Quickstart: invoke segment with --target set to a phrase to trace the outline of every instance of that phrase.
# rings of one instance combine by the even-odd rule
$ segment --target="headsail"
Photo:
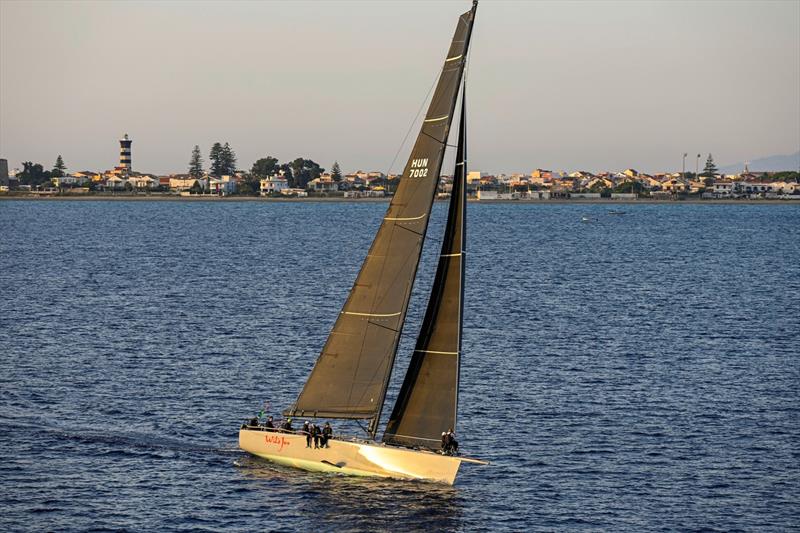
[[[466,206],[466,92],[462,96],[461,115],[453,185],[444,238],[435,278],[425,316],[409,367],[383,437],[384,443],[439,448],[441,432],[455,428],[457,415],[465,264]]]
[[[438,181],[464,67],[476,5],[460,17],[452,42],[419,135],[406,165],[399,185],[347,300],[303,389],[294,405],[285,412],[289,415],[311,415],[330,418],[372,419],[371,432],[375,433],[383,404],[428,224],[429,216]]]

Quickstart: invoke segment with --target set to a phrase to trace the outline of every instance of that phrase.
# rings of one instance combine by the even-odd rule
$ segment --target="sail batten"
[[[397,189],[345,304],[297,401],[285,414],[293,416],[312,413],[329,418],[370,418],[373,436],[377,427],[403,326],[428,224],[463,73],[464,61],[450,61],[446,59],[466,55],[475,7],[460,18],[428,109]]]

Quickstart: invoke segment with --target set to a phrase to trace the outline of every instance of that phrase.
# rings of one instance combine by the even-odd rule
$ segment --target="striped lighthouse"
[[[120,139],[120,163],[119,168],[125,171],[130,172],[132,169],[131,148],[132,142],[127,133],[126,133],[122,139]]]

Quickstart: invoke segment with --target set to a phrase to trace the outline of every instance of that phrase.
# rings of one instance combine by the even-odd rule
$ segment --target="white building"
[[[105,187],[108,189],[119,190],[124,189],[126,184],[129,183],[127,179],[115,175],[106,179],[105,183]]]
[[[233,176],[225,175],[220,178],[208,177],[208,184],[206,189],[209,194],[213,194],[225,196],[236,192],[236,182]]]
[[[73,175],[69,175],[67,176],[50,178],[54,187],[58,188],[80,186],[91,181],[87,178],[83,177],[77,177]]]
[[[735,183],[732,181],[715,181],[713,185],[713,196],[719,198],[732,196],[734,189]]]
[[[151,190],[157,188],[159,185],[159,180],[153,176],[145,175],[139,175],[137,176],[130,176],[128,179],[128,183],[130,183],[133,188],[139,190]]]
[[[272,175],[268,178],[260,179],[260,194],[264,196],[272,194],[284,194],[284,191],[289,190],[288,180],[281,176]]]

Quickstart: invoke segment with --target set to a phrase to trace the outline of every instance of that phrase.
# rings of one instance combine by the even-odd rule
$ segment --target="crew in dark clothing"
[[[257,427],[259,426],[259,422],[257,417],[253,417],[248,424],[249,427]]]
[[[311,447],[312,436],[309,423],[308,421],[304,421],[301,432],[305,434],[306,438],[307,448]]]
[[[271,416],[269,416],[264,424],[264,427],[268,429],[274,429],[275,427],[273,421],[273,417]]]
[[[322,446],[328,449],[328,442],[332,437],[333,433],[332,428],[329,422],[326,422],[324,427],[322,431]]]
[[[458,443],[451,428],[447,432],[442,432],[441,446],[442,448],[441,453],[447,455],[453,455],[457,454],[458,450]]]
[[[293,419],[289,418],[282,424],[281,429],[288,431],[292,431],[292,423],[291,425],[292,420]]]
[[[458,443],[455,437],[455,435],[452,429],[449,429],[447,433],[448,438],[449,450],[450,455],[454,455],[458,453]]]
[[[317,449],[319,448],[320,442],[321,433],[320,429],[316,424],[312,423],[311,426],[311,431],[313,438],[314,444],[314,448]]]

